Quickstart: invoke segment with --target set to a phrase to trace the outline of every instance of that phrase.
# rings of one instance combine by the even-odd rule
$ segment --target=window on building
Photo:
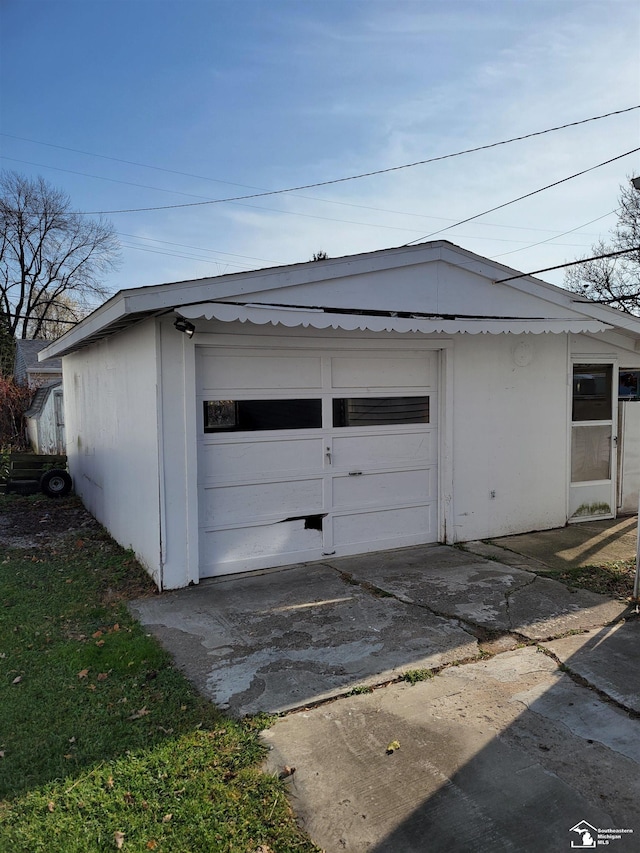
[[[417,423],[429,423],[429,397],[425,396],[415,397],[356,398],[334,398],[333,403],[333,427],[374,426],[380,426]]]
[[[280,399],[278,400],[220,400],[204,401],[204,432],[209,433],[228,431],[251,431],[320,428],[322,424],[321,399]]]
[[[574,422],[585,421],[612,420],[612,379],[613,369],[612,365],[600,364],[575,364],[573,370],[573,397],[572,418]]]

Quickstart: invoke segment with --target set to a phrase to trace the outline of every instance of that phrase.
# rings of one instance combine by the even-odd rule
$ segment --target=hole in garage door
[[[296,516],[283,519],[280,523],[300,521],[304,521],[304,530],[314,530],[322,532],[323,528],[322,526],[323,520],[327,516],[327,512],[323,514],[320,514],[304,516]]]

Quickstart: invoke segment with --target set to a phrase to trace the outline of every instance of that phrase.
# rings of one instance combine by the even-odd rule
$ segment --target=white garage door
[[[318,559],[327,554],[344,555],[437,541],[437,398],[438,352],[349,352],[325,354],[255,350],[227,350],[197,347],[200,574],[204,577]]]

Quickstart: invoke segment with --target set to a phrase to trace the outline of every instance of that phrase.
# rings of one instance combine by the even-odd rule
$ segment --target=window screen
[[[322,424],[321,399],[287,399],[285,400],[216,400],[204,402],[204,432],[274,430],[320,428]]]
[[[333,403],[333,427],[378,426],[418,423],[429,423],[429,396],[415,397],[359,398],[334,398]]]

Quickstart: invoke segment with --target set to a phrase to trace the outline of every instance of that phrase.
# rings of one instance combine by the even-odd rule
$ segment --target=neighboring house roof
[[[35,340],[17,339],[14,372],[14,378],[19,382],[25,382],[30,374],[62,374],[61,358],[49,358],[43,361],[39,361],[38,354],[53,342],[46,340]]]
[[[40,415],[44,407],[49,396],[53,391],[53,390],[62,386],[62,380],[53,380],[38,388],[33,397],[30,407],[25,413],[25,417],[36,418]]]
[[[186,318],[213,317],[221,320],[327,328],[456,333],[575,333],[616,332],[632,349],[640,338],[640,319],[593,302],[581,296],[468,251],[444,240],[336,258],[121,291],[46,349],[43,355],[62,356],[112,335],[148,317],[175,312]],[[412,276],[420,265],[424,267],[415,274],[409,301],[398,288],[380,285],[379,273],[405,269]],[[478,281],[478,289],[472,288],[473,299],[460,298],[457,282],[461,276]],[[423,274],[429,264],[436,264],[430,277]]]

